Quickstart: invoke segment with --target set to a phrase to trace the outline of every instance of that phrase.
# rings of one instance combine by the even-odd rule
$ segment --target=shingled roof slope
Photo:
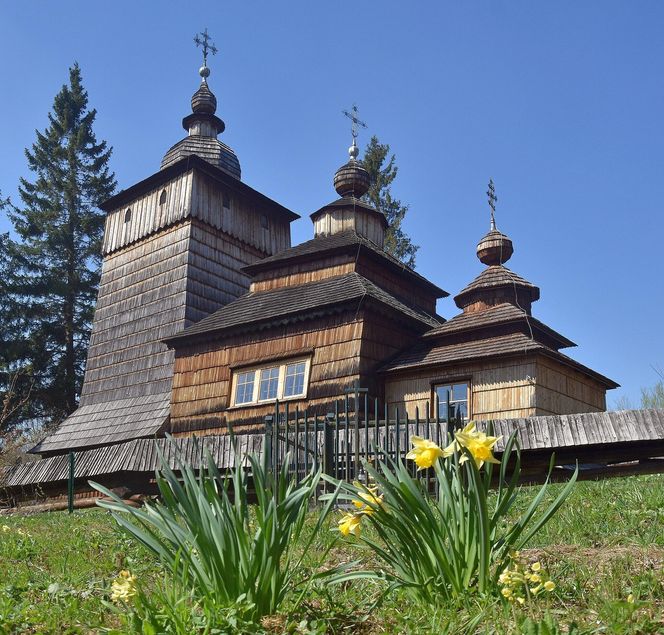
[[[501,304],[490,307],[484,310],[467,313],[462,313],[450,319],[440,326],[433,329],[425,334],[424,338],[433,338],[495,326],[512,323],[525,323],[529,328],[539,330],[560,344],[560,348],[576,346],[576,344],[570,340],[511,303],[506,303]]]
[[[315,255],[320,258],[332,252],[349,251],[363,249],[373,257],[379,259],[382,264],[407,275],[415,282],[427,287],[438,294],[437,297],[445,297],[449,294],[394,257],[390,255],[373,242],[359,235],[353,229],[343,232],[315,238],[285,250],[244,267],[243,271],[250,275],[266,270],[270,270],[294,260],[305,259],[310,256]]]
[[[97,445],[117,443],[133,439],[152,436],[159,432],[168,420],[170,409],[170,393],[165,393],[89,404],[81,406],[64,421],[56,431],[29,451],[36,453],[47,453],[85,446],[92,447]]]
[[[617,383],[571,358],[529,337],[520,332],[463,342],[446,344],[428,340],[399,356],[381,367],[380,372],[394,372],[452,363],[458,363],[480,359],[500,356],[519,355],[530,353],[538,353],[548,356],[591,376],[611,388],[620,387]]]
[[[301,285],[245,294],[227,305],[176,335],[163,340],[170,345],[176,342],[231,330],[247,330],[311,312],[329,307],[339,306],[355,301],[361,301],[367,298],[388,307],[409,319],[419,322],[426,328],[436,327],[441,323],[439,319],[419,309],[408,305],[357,273],[353,272],[340,276]]]
[[[479,274],[474,280],[455,296],[455,300],[471,292],[496,287],[515,285],[520,287],[529,289],[532,295],[532,300],[535,301],[539,298],[539,288],[512,271],[503,265],[491,265]]]

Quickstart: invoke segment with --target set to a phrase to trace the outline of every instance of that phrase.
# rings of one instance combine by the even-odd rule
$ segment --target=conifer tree
[[[371,178],[371,186],[363,198],[386,215],[389,226],[385,239],[385,250],[411,268],[415,267],[415,255],[419,247],[413,244],[411,240],[402,229],[402,223],[409,207],[399,200],[392,197],[390,187],[397,175],[398,169],[395,163],[395,155],[388,156],[390,152],[389,145],[380,143],[378,139],[374,134],[367,145],[362,161]]]
[[[82,84],[80,67],[76,63],[69,71],[69,81],[56,96],[45,132],[36,131],[36,142],[25,153],[33,179],[21,179],[19,189],[21,205],[4,204],[17,238],[0,237],[0,274],[3,296],[0,306],[0,395],[14,381],[15,398],[20,402],[25,399],[25,391],[30,389],[30,398],[14,417],[45,423],[56,423],[75,409],[81,385],[98,282],[104,217],[98,206],[113,193],[117,184],[108,164],[111,152],[105,141],[97,142],[93,129],[96,110],[88,110],[88,96]]]

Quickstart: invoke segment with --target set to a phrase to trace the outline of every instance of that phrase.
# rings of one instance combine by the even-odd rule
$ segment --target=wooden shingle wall
[[[187,325],[194,323],[247,292],[249,288],[249,279],[240,269],[266,255],[255,248],[242,243],[238,240],[219,231],[213,231],[209,226],[193,218],[191,225],[188,248],[187,289]]]
[[[533,357],[520,359],[507,359],[496,362],[484,362],[464,364],[423,371],[404,377],[386,377],[386,400],[391,410],[398,406],[400,412],[406,411],[409,417],[415,417],[415,409],[419,407],[420,417],[426,412],[427,401],[432,415],[432,385],[458,381],[471,381],[471,397],[470,412],[472,419],[483,420],[497,418],[515,418],[533,416],[535,412],[535,377],[536,365]]]
[[[172,374],[173,353],[159,341],[165,336],[178,332],[185,324],[189,223],[186,222],[169,228],[107,256],[104,260],[80,404],[84,405],[103,401],[169,392]]]
[[[555,360],[540,356],[537,361],[536,415],[569,414],[584,412],[597,412],[606,410],[606,387],[590,377],[585,376],[576,370]]]
[[[315,409],[318,404],[328,407],[330,402],[341,394],[359,378],[359,356],[363,325],[353,312],[272,328],[250,334],[230,337],[217,344],[210,342],[177,350],[171,406],[171,430],[175,433],[185,433],[202,429],[223,431],[228,422],[253,421],[260,422],[264,416],[273,412],[274,405],[229,409],[232,368],[262,364],[267,360],[282,360],[293,356],[302,357],[311,356],[311,369],[306,400],[291,401],[291,407],[309,407]]]

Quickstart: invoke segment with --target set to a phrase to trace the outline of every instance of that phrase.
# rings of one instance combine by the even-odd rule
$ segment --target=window
[[[255,371],[250,371],[252,372],[240,373],[237,378],[237,382],[235,394],[235,400],[236,404],[240,404],[251,403],[253,399],[254,387],[254,381]]]
[[[223,207],[229,209],[230,209],[231,204],[230,202],[230,198],[225,192],[223,195]]]
[[[310,365],[309,360],[292,360],[281,364],[275,363],[251,369],[242,369],[233,374],[232,406],[237,406],[274,401],[278,399],[291,399],[305,397]]]
[[[267,215],[265,214],[261,214],[260,217],[260,223],[262,228],[265,229],[269,229],[269,220]]]
[[[131,208],[127,208],[124,218],[124,222],[127,223],[131,221],[132,213]]]
[[[286,366],[285,378],[284,395],[286,397],[300,395],[304,393],[304,381],[306,369],[306,362],[297,362]]]
[[[279,374],[279,367],[275,367],[271,368],[263,369],[260,372],[260,378],[259,401],[276,399],[277,397]]]
[[[159,200],[159,204],[160,206],[166,203],[167,197],[167,193],[166,189],[163,189],[160,195]]]
[[[455,421],[460,423],[468,420],[469,413],[468,406],[469,385],[466,381],[452,384],[438,385],[434,385],[434,409],[433,416],[438,416],[441,421]],[[436,403],[438,409],[436,413]]]

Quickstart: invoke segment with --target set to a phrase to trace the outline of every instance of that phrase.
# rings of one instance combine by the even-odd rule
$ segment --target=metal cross
[[[362,121],[358,118],[358,107],[354,104],[351,111],[345,110],[342,111],[345,116],[350,119],[352,123],[352,127],[351,131],[353,139],[354,145],[358,135],[358,126],[366,129],[367,127],[366,123]]]
[[[496,229],[495,220],[495,212],[496,204],[498,200],[495,191],[495,187],[492,179],[490,178],[488,189],[486,193],[488,197],[488,202],[491,209],[491,229],[494,230]]]
[[[219,51],[214,45],[210,37],[206,28],[203,32],[195,35],[194,40],[197,47],[202,47],[203,51],[203,65],[207,67],[207,60],[208,52],[214,55]]]

